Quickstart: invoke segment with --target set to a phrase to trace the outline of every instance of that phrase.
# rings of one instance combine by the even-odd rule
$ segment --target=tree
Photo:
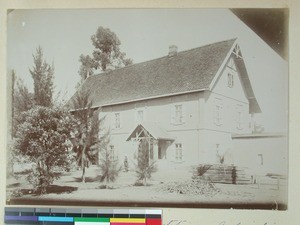
[[[13,92],[12,113],[13,122],[12,127],[12,135],[15,136],[17,127],[18,127],[20,123],[24,122],[24,116],[23,112],[27,111],[32,108],[34,107],[34,98],[33,94],[29,92],[28,88],[24,85],[23,80],[20,79],[15,76],[14,87]]]
[[[105,186],[107,189],[109,181],[110,182],[114,182],[116,179],[118,175],[121,170],[121,165],[119,168],[118,165],[118,160],[114,159],[114,154],[111,150],[109,146],[110,140],[109,136],[109,132],[107,132],[100,138],[102,139],[101,144],[101,155],[100,162],[101,178],[101,182],[105,180]]]
[[[88,77],[94,75],[94,69],[98,68],[97,67],[97,64],[95,60],[94,62],[94,59],[88,55],[84,56],[86,55],[81,54],[79,60],[80,64],[81,63],[79,71],[79,75],[81,76],[81,83]]]
[[[90,101],[90,96],[88,92],[78,92],[73,101],[73,105],[75,109],[74,114],[75,117],[78,121],[76,128],[75,136],[72,141],[73,147],[74,152],[76,153],[77,163],[81,166],[82,170],[82,182],[85,183],[85,170],[89,163],[97,161],[97,159],[99,152],[99,145],[100,141],[99,136],[100,125],[105,118],[99,119],[99,112],[95,111],[91,108],[92,104],[92,101]]]
[[[151,178],[152,174],[153,173],[157,171],[157,166],[156,168],[155,162],[149,162],[149,145],[147,141],[145,140],[141,140],[141,142],[139,146],[139,150],[137,160],[138,161],[136,165],[136,173],[138,180],[138,181],[142,181],[144,185],[147,185],[147,179]]]
[[[29,69],[30,74],[31,74],[34,81],[34,97],[35,103],[36,105],[45,106],[47,107],[52,106],[52,99],[54,84],[53,86],[54,72],[54,65],[50,66],[43,58],[43,51],[41,47],[40,46],[36,49],[36,53],[33,57],[34,61],[34,65],[32,69]]]
[[[88,77],[94,74],[97,69],[103,72],[130,65],[134,62],[130,58],[126,58],[126,54],[120,51],[120,47],[121,43],[117,35],[108,28],[103,28],[101,25],[97,30],[95,34],[91,36],[91,40],[93,45],[95,49],[93,50],[92,57],[88,55],[81,55],[79,60],[81,64],[79,72],[82,81]]]
[[[123,66],[126,66],[132,63],[132,60],[128,59],[125,58],[126,54],[120,51],[120,47],[121,43],[120,41],[114,32],[113,32],[108,28],[104,28],[101,26],[97,29],[96,34],[92,35],[91,39],[93,44],[95,48],[93,52],[93,55],[94,59],[97,63],[97,67],[102,69],[100,70],[105,71],[106,71],[109,65],[110,66],[114,68],[119,68]]]
[[[14,140],[14,146],[13,151],[15,151],[15,155],[21,156],[33,165],[31,173],[27,177],[28,181],[33,184],[34,188],[41,194],[45,193],[48,186],[52,184],[54,180],[59,178],[62,170],[68,169],[71,161],[70,149],[71,147],[70,136],[75,124],[75,120],[71,114],[67,111],[58,107],[51,108],[42,106],[35,106],[35,107],[23,113],[24,115],[25,121],[18,126],[15,139]]]

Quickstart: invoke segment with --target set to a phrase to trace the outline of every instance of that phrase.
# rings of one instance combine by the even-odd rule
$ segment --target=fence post
[[[236,184],[237,173],[236,168],[234,165],[232,168],[232,184]]]

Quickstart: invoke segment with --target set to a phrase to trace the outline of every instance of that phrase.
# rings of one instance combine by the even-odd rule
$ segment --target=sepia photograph
[[[7,11],[7,144],[6,205],[28,205],[113,206],[223,208],[286,210],[288,206],[288,47],[288,9],[242,9],[201,9],[14,9]]]

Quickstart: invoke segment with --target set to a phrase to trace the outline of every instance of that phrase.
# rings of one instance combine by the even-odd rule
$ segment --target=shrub
[[[71,161],[70,154],[70,150],[71,144],[69,140],[71,132],[74,126],[74,119],[67,111],[59,108],[50,108],[41,106],[37,106],[24,113],[25,121],[18,126],[16,133],[16,137],[14,140],[14,155],[21,157],[27,160],[28,163],[32,164],[32,168],[30,172],[27,176],[27,179],[40,194],[46,193],[46,188],[53,183],[54,180],[59,178],[61,174],[55,172],[58,168],[62,171],[69,167]]]
[[[135,170],[138,181],[142,181],[144,185],[147,185],[147,179],[151,178],[152,174],[153,173],[157,171],[157,168],[155,162],[149,162],[149,155],[148,144],[146,140],[142,140],[139,147],[139,151],[138,155],[136,168]]]
[[[106,183],[106,188],[108,188],[108,183],[110,182],[114,182],[122,168],[121,166],[118,166],[118,160],[114,159],[113,152],[109,149],[109,145],[110,141],[109,135],[107,132],[102,138],[101,152],[101,156],[100,160],[99,165],[101,172],[101,182],[105,181]]]
[[[207,164],[203,164],[198,166],[197,165],[196,170],[193,175],[195,176],[193,177],[200,177],[204,175],[212,166],[212,165]]]

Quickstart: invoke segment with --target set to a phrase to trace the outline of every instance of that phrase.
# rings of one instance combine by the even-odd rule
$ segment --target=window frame
[[[171,124],[176,125],[181,125],[185,123],[184,112],[184,105],[183,103],[180,103],[176,104],[172,104],[171,109]]]
[[[121,113],[119,112],[115,112],[114,115],[114,129],[120,129],[121,127]]]
[[[117,160],[118,157],[115,153],[115,146],[113,145],[109,145],[109,160],[113,161]]]
[[[182,124],[183,122],[183,108],[182,104],[176,104],[174,105],[175,109],[174,107],[175,113],[175,123],[178,124]]]
[[[175,160],[178,162],[182,162],[183,160],[183,152],[182,143],[175,143]]]
[[[263,154],[261,153],[259,154],[258,155],[259,161],[259,165],[261,166],[265,165],[264,164]]]
[[[140,123],[144,121],[144,110],[142,109],[137,109],[136,112],[136,119],[137,123]],[[141,115],[140,113],[141,111]]]
[[[229,88],[233,88],[234,86],[234,77],[233,73],[229,72],[228,71],[227,78],[227,85]]]
[[[216,98],[215,97],[214,107],[214,111],[213,116],[214,114],[214,122],[216,126],[220,126],[223,125],[223,103],[222,99]]]
[[[243,106],[241,105],[237,105],[236,112],[236,127],[238,130],[242,130],[243,128]]]

